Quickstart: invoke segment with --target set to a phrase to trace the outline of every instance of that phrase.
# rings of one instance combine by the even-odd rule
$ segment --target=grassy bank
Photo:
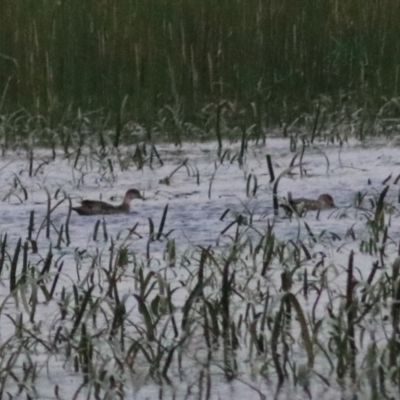
[[[258,0],[218,1],[139,1],[37,1],[3,0],[0,6],[0,113],[8,115],[23,108],[33,115],[42,115],[50,127],[66,119],[78,109],[85,111],[97,110],[109,126],[121,124],[121,108],[124,118],[143,122],[166,118],[200,123],[198,113],[205,107],[217,108],[221,101],[235,102],[233,120],[248,125],[257,122],[266,126],[293,121],[304,112],[317,113],[319,107],[335,112],[347,104],[376,112],[387,100],[397,96],[399,91],[400,51],[400,4],[395,1],[299,1],[264,1]]]

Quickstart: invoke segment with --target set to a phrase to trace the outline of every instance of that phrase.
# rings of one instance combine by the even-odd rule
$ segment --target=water
[[[397,199],[400,185],[394,181],[399,173],[399,148],[375,143],[367,145],[353,141],[342,146],[321,144],[307,149],[304,156],[304,175],[300,175],[298,167],[281,179],[278,194],[284,198],[290,190],[295,197],[317,198],[320,193],[331,193],[338,208],[317,213],[312,211],[304,218],[287,218],[281,209],[279,216],[274,216],[272,205],[272,189],[265,159],[266,153],[271,154],[276,176],[288,167],[293,157],[286,139],[269,139],[265,147],[250,145],[242,165],[238,162],[239,144],[223,143],[231,151],[222,164],[218,159],[216,143],[185,143],[180,149],[170,145],[161,145],[157,148],[165,165],[146,165],[140,171],[131,163],[128,168],[121,169],[117,157],[110,155],[112,171],[107,160],[100,161],[88,151],[84,152],[76,168],[60,152],[54,161],[46,150],[35,150],[34,176],[29,177],[27,157],[23,154],[8,154],[0,160],[1,235],[7,235],[9,257],[5,260],[0,291],[0,299],[3,303],[0,319],[2,325],[1,346],[8,339],[15,339],[15,325],[7,315],[16,321],[22,314],[27,329],[39,329],[34,334],[51,344],[60,322],[59,304],[62,286],[68,294],[75,284],[83,294],[88,287],[87,275],[93,262],[99,270],[109,270],[112,244],[114,252],[125,247],[129,250],[129,264],[118,280],[119,293],[124,299],[130,320],[140,324],[142,320],[133,294],[138,293],[137,278],[133,270],[133,259],[160,275],[173,287],[177,320],[181,318],[182,307],[195,284],[200,250],[209,246],[216,257],[221,259],[230,248],[237,228],[236,224],[221,234],[240,213],[250,224],[239,227],[243,237],[255,246],[266,231],[268,224],[273,225],[277,241],[302,240],[309,250],[313,259],[301,261],[302,267],[312,272],[317,261],[323,257],[325,266],[330,266],[330,284],[337,295],[345,293],[346,271],[350,251],[354,251],[358,280],[366,280],[373,262],[379,260],[379,255],[360,252],[360,243],[371,236],[365,222],[374,215],[369,199],[377,199],[385,185],[390,185],[386,201],[393,206],[392,214],[386,216],[386,223],[390,218],[389,238],[385,253],[385,262],[388,267],[396,257],[400,230]],[[56,272],[55,259],[64,263],[54,299],[46,303],[40,290],[34,325],[29,323],[29,303],[27,308],[19,301],[9,297],[9,265],[18,239],[27,240],[30,211],[35,211],[35,229],[33,236],[39,248],[38,254],[28,253],[28,263],[40,273],[51,244],[53,253],[52,278]],[[245,396],[275,395],[276,376],[271,365],[267,378],[260,373],[263,363],[262,357],[250,356],[249,338],[240,337],[243,342],[238,352],[238,378],[228,384],[218,361],[211,365],[211,399],[226,398],[238,399]],[[69,225],[70,245],[63,242],[57,250],[58,234],[67,217],[69,205],[66,199],[51,214],[50,239],[45,238],[45,226],[38,232],[47,214],[47,192],[51,197],[51,206],[68,196],[76,206],[81,198],[121,201],[126,190],[135,187],[145,195],[145,201],[133,201],[129,215],[104,216],[108,237],[106,242],[101,224],[96,241],[92,238],[98,216],[82,217],[73,212]],[[64,351],[47,352],[39,346],[30,354],[38,369],[38,376],[30,387],[32,398],[56,398],[55,389],[57,385],[61,398],[72,398],[81,383],[81,375],[74,372],[71,360],[65,360]],[[204,368],[205,342],[200,331],[184,345],[184,374],[175,363],[169,372],[173,386],[163,386],[164,399],[174,394],[179,398],[200,398],[199,373]],[[145,361],[130,379],[126,378],[124,388],[127,398],[145,399],[158,397],[160,389],[148,376],[148,367]],[[329,388],[314,376],[311,394],[325,398],[339,398],[341,391],[323,356],[318,356],[314,369],[332,380]],[[170,232],[167,239],[176,241],[176,261],[172,269],[166,253],[167,238],[149,243],[149,218],[153,221],[156,233],[167,204],[168,211],[163,234]],[[252,266],[236,270],[239,288],[253,274],[256,281],[261,279],[259,259],[252,260],[245,247],[242,258]],[[244,313],[244,306],[252,301],[257,285],[252,282],[243,292],[244,299],[233,298],[232,318]],[[262,281],[263,290],[268,288],[279,302],[281,266],[274,264],[266,282]],[[98,337],[96,347],[104,350],[104,359],[111,372],[115,366],[106,355],[115,351],[107,335]],[[307,390],[288,384],[277,398],[308,398]],[[102,276],[93,293],[106,304],[107,279]],[[250,174],[258,178],[256,196],[246,196],[247,180]],[[324,293],[316,309],[318,318],[325,316],[329,299]],[[14,398],[18,398],[17,383],[8,377],[6,388]],[[316,297],[308,300],[301,299],[301,303],[309,319]],[[111,302],[108,308],[104,305],[104,318],[98,322],[99,328],[113,315]],[[295,358],[300,364],[306,362],[304,348],[297,346]],[[23,352],[16,363],[14,374],[22,377],[21,365],[27,354]],[[366,196],[361,209],[354,208],[357,192]],[[169,185],[160,183],[187,159],[188,163],[171,176]],[[133,149],[123,149],[120,158],[128,161]],[[301,291],[301,274],[296,277],[293,290]],[[305,221],[316,238],[317,244],[312,240],[305,227]],[[85,387],[76,398],[83,398],[89,394]],[[22,260],[21,255],[17,272],[21,274]],[[129,230],[135,226],[135,234],[129,235]],[[262,304],[255,304],[256,309],[262,310]],[[351,228],[357,240],[348,232]],[[167,334],[172,334],[168,324]],[[211,292],[211,298],[219,295]]]

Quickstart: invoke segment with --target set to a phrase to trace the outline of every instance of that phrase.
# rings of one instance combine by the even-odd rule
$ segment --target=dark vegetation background
[[[304,112],[314,112],[321,103],[333,112],[347,105],[376,112],[387,101],[398,96],[400,64],[400,1],[393,0],[93,0],[0,0],[0,114],[9,115],[21,109],[33,115],[40,115],[50,127],[64,119],[67,113],[94,112],[103,115],[119,115],[123,107],[124,118],[147,123],[168,106],[176,118],[194,122],[204,108],[225,101],[238,105],[246,120],[261,118],[266,127],[294,119]],[[105,124],[115,125],[115,118],[110,117]],[[398,106],[391,111],[396,115]]]

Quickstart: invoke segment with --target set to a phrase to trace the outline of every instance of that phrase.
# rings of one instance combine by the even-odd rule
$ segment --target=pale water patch
[[[100,161],[89,152],[83,156],[74,169],[74,159],[66,160],[60,152],[54,161],[48,151],[35,150],[34,176],[28,176],[28,161],[24,155],[8,154],[0,161],[1,235],[7,234],[8,253],[1,276],[0,301],[4,302],[0,319],[2,326],[1,343],[15,336],[15,327],[8,315],[16,320],[22,314],[28,330],[29,316],[22,303],[9,298],[9,268],[18,239],[27,240],[30,212],[35,212],[35,228],[32,237],[38,244],[39,254],[29,254],[29,264],[40,273],[51,244],[54,259],[64,263],[53,301],[45,302],[40,292],[35,322],[39,321],[40,331],[34,334],[51,344],[59,325],[61,289],[70,294],[74,285],[82,291],[87,290],[90,281],[85,279],[95,261],[97,269],[112,270],[115,266],[112,256],[119,248],[128,247],[128,266],[117,283],[121,297],[125,296],[127,313],[134,325],[142,321],[134,295],[139,291],[133,268],[134,262],[141,263],[148,271],[159,272],[175,291],[174,299],[176,318],[180,321],[183,307],[196,282],[199,255],[198,246],[211,248],[217,258],[229,251],[237,229],[236,224],[225,230],[241,214],[247,223],[239,227],[242,235],[255,246],[271,224],[278,241],[302,241],[310,250],[311,260],[302,260],[300,273],[295,275],[293,292],[301,293],[302,272],[307,269],[311,277],[317,261],[322,260],[336,301],[345,292],[346,272],[350,251],[354,251],[357,279],[366,280],[373,262],[379,261],[379,254],[360,251],[360,243],[371,238],[365,223],[375,215],[373,206],[386,184],[389,188],[385,201],[393,207],[385,216],[389,238],[385,253],[385,264],[389,267],[397,255],[400,230],[398,203],[399,185],[395,180],[400,173],[400,148],[383,146],[363,146],[356,142],[307,148],[303,160],[303,175],[296,169],[281,179],[278,194],[282,199],[290,191],[296,197],[317,198],[320,193],[331,193],[337,209],[308,213],[305,218],[287,218],[281,208],[277,217],[273,213],[271,184],[265,159],[266,153],[271,155],[276,177],[288,167],[293,157],[286,139],[269,139],[265,146],[249,146],[242,164],[238,162],[239,144],[224,143],[224,148],[230,150],[222,162],[217,156],[216,143],[186,143],[179,149],[170,145],[157,146],[163,166],[156,159],[151,167],[147,164],[139,171],[133,164],[122,170],[115,155],[110,155],[113,165],[111,171],[107,159]],[[157,386],[149,376],[148,365],[143,357],[133,375],[124,377],[124,394],[127,398],[152,399],[162,395],[166,398],[198,398],[204,395],[205,386],[199,384],[200,372],[205,369],[205,343],[200,332],[198,342],[195,333],[185,345],[183,372],[175,359],[170,371],[171,386]],[[273,396],[276,389],[276,375],[271,365],[266,374],[263,357],[250,353],[249,337],[247,332],[237,353],[238,365],[237,379],[227,383],[221,365],[223,359],[214,360],[207,367],[211,374],[210,399]],[[70,399],[82,383],[81,375],[75,373],[72,360],[66,360],[64,349],[57,354],[48,354],[38,346],[30,355],[36,364],[39,371],[30,396],[40,398],[54,398],[57,385],[60,398]],[[48,192],[52,207],[65,197],[70,197],[74,206],[83,198],[107,201],[112,197],[119,203],[127,190],[133,187],[144,193],[145,201],[133,200],[129,215],[82,217],[73,212],[69,224],[70,245],[66,245],[64,233],[60,248],[56,247],[61,226],[66,224],[68,201],[62,202],[51,215],[50,238],[45,238]],[[278,304],[281,293],[281,268],[286,266],[275,262],[266,278],[261,277],[261,261],[248,255],[246,259],[249,264],[243,270],[236,266],[238,286],[243,287],[243,299],[237,298],[232,303],[232,315],[244,315],[246,305],[257,299],[256,290],[269,290]],[[103,336],[99,333],[108,318],[112,318],[112,302],[107,306],[107,280],[100,276],[94,294],[104,302],[103,317],[92,330],[99,335],[99,348],[104,348],[104,354],[98,354],[111,372],[114,367],[111,348],[115,351],[107,333]],[[338,399],[342,392],[332,372],[320,354],[313,369],[331,381],[329,386],[314,376],[310,391],[313,397]],[[166,205],[168,210],[163,233],[174,242],[176,259],[172,267],[167,252],[167,239],[149,242],[149,218],[153,221],[156,234]],[[309,319],[314,312],[318,318],[325,317],[329,298],[323,294],[316,307],[314,294],[310,299],[302,299],[301,304]],[[277,398],[288,399],[308,399],[308,392],[300,386],[294,387],[290,381]],[[249,174],[257,179],[256,195],[248,197],[246,191]],[[18,384],[8,376],[5,389],[17,399]],[[307,359],[303,346],[297,346],[293,358],[301,364]],[[169,185],[159,183],[187,159],[187,163],[171,177]],[[358,191],[364,198],[361,209],[354,207]],[[244,286],[250,276],[261,283],[261,289],[254,283]],[[96,241],[93,234],[97,220],[101,220]],[[88,392],[84,387],[77,398],[87,398]],[[17,273],[22,272],[22,255],[20,255]],[[262,312],[263,305],[254,303],[255,311]],[[22,376],[20,361],[15,368],[17,374]],[[209,293],[209,297],[219,297],[215,283],[215,293]],[[123,149],[127,157],[135,150]],[[107,241],[103,229],[103,217],[106,227]],[[129,235],[129,230],[136,226],[135,233]],[[382,330],[372,333],[380,338]],[[192,282],[185,287],[178,282]],[[132,336],[138,333],[130,326]],[[306,230],[305,221],[313,234]],[[52,266],[52,277],[57,272]]]

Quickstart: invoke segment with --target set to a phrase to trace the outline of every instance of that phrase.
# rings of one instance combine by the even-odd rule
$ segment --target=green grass
[[[258,131],[263,126],[289,123],[306,113],[328,110],[333,113],[351,104],[350,110],[362,109],[376,112],[390,99],[398,96],[400,64],[400,4],[395,1],[352,0],[345,2],[327,0],[294,2],[289,0],[183,1],[138,0],[104,1],[38,1],[2,0],[0,7],[0,114],[9,115],[24,108],[32,116],[41,115],[52,129],[80,109],[83,114],[97,109],[98,118],[117,130],[128,120],[150,123],[166,120],[169,132],[174,129],[190,136],[190,131],[176,121],[190,121],[203,128],[208,122],[200,112],[204,107],[224,101],[232,102],[229,119],[236,126],[256,124]],[[400,114],[397,103],[390,110],[396,115]]]

